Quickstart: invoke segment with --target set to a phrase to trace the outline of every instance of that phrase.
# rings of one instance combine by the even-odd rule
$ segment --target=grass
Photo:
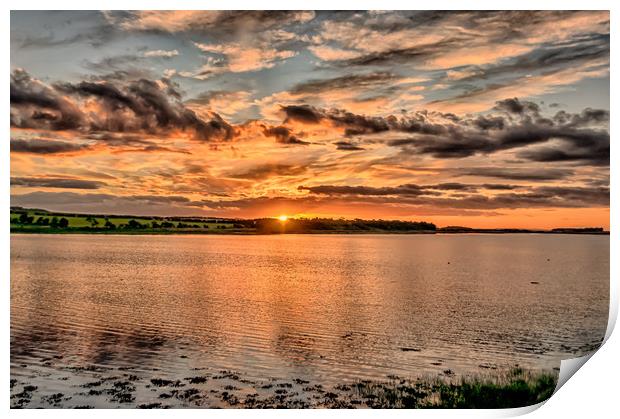
[[[161,235],[184,234],[255,234],[255,231],[250,229],[241,229],[193,228],[165,228],[155,229],[151,228],[133,229],[118,228],[116,229],[81,227],[57,228],[53,227],[32,225],[19,225],[11,224],[11,233],[57,234],[86,234],[117,235]]]
[[[557,374],[544,372],[536,373],[528,372],[520,368],[514,368],[500,375],[467,377],[455,380],[432,379],[411,381],[395,378],[388,382],[382,383],[364,381],[357,383],[356,388],[359,396],[364,399],[372,407],[389,408],[511,408],[529,406],[549,399],[554,392],[557,382]]]
[[[106,218],[100,217],[94,217],[90,218],[86,216],[59,215],[33,210],[28,210],[28,216],[33,217],[35,221],[41,217],[48,220],[48,224],[55,217],[58,219],[65,217],[68,221],[68,229],[55,228],[48,225],[26,224],[14,223],[13,221],[19,218],[20,214],[11,212],[11,230],[14,232],[65,233],[96,232],[104,233],[107,231],[98,231],[104,229],[104,225],[108,220],[118,228],[110,231],[121,235],[123,231],[117,227],[128,224],[130,220],[134,220],[140,223],[150,225],[154,221],[160,224],[166,220],[155,219],[144,217],[118,217],[110,216]],[[183,224],[196,225],[200,231],[210,230],[233,229],[233,223],[217,223],[201,221],[192,221],[190,222],[182,222]],[[198,230],[195,227],[177,228],[179,221],[172,221],[175,227],[166,229],[162,228],[155,229],[151,228],[139,229],[142,234],[153,234],[171,232],[184,232],[187,230]],[[97,220],[93,227],[93,222],[90,220]]]

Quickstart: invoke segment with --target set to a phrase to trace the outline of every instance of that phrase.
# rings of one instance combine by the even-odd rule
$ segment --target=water
[[[383,380],[389,375],[408,377],[443,374],[447,369],[459,375],[487,372],[516,364],[533,369],[557,369],[560,360],[581,355],[598,346],[606,329],[609,299],[609,236],[533,235],[351,235],[201,236],[15,235],[11,236],[11,361],[12,395],[28,383],[39,387],[28,407],[88,404],[100,407],[113,405],[108,396],[91,399],[78,391],[89,380],[130,374],[145,380],[155,377],[181,379],[202,373],[210,377],[222,370],[233,371],[249,382],[301,379],[327,386],[363,379]],[[136,390],[140,400],[158,397],[149,386]],[[45,397],[57,392],[74,397],[54,403]]]

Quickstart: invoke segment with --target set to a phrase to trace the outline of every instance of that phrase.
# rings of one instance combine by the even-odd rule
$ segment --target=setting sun
[[[288,220],[288,216],[284,215],[281,215],[277,218],[281,221],[284,222]]]

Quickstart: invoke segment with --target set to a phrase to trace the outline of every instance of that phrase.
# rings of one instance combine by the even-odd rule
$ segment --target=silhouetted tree
[[[93,228],[99,224],[99,222],[96,218],[92,216],[88,216],[86,219],[86,221],[90,223]]]
[[[133,219],[130,219],[127,225],[128,228],[133,229],[140,229],[146,227],[139,222]]]
[[[62,217],[58,222],[58,226],[62,228],[64,228],[68,227],[69,222],[68,221],[66,218]]]
[[[20,214],[19,221],[22,224],[32,224],[34,217],[32,217],[28,216],[28,213],[24,213],[26,212]]]

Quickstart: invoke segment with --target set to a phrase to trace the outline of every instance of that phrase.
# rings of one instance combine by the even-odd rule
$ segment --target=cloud
[[[401,78],[389,72],[375,72],[364,74],[351,74],[328,79],[312,80],[300,83],[294,86],[289,92],[294,95],[307,94],[315,94],[324,91],[329,91],[337,89],[366,89],[387,84]]]
[[[490,102],[513,95],[530,96],[555,92],[584,79],[606,77],[609,64],[609,13],[605,11],[451,11],[442,13],[430,12],[393,12],[382,15],[359,13],[323,20],[319,34],[308,38],[312,49],[329,45],[322,65],[349,70],[353,67],[369,67],[375,70],[397,68],[401,71],[429,71],[435,78],[434,88],[462,92],[432,102],[432,109],[444,111],[475,112],[487,110]]]
[[[396,187],[380,187],[358,186],[342,186],[324,185],[311,187],[299,186],[298,190],[303,191],[307,191],[314,194],[335,195],[357,195],[378,196],[395,195],[412,196],[425,195],[425,190],[418,185],[411,184],[407,184]]]
[[[324,61],[334,61],[349,60],[354,59],[360,56],[362,54],[360,52],[349,50],[331,47],[326,45],[317,45],[308,47],[308,48],[315,56]]]
[[[21,69],[16,69],[11,73],[10,84],[11,125],[23,128],[36,128],[40,126],[55,130],[76,129],[82,125],[84,116],[77,105],[50,87],[38,80],[34,79],[25,71]]]
[[[187,133],[194,139],[204,141],[233,139],[234,129],[216,113],[208,113],[209,119],[201,118],[181,102],[181,95],[174,84],[166,79],[155,81],[144,79],[125,81],[83,81],[78,83],[60,82],[49,86],[33,78],[23,70],[17,69],[11,75],[11,125],[18,128],[28,128],[54,130],[74,130],[82,132],[104,132],[121,133],[132,132],[169,135],[173,133]]]
[[[437,196],[442,194],[439,191],[475,192],[481,189],[500,190],[518,189],[520,186],[499,184],[467,184],[454,182],[444,183],[424,185],[412,184],[405,184],[393,187],[350,186],[345,185],[339,186],[329,185],[311,186],[313,187],[299,186],[298,191],[307,191],[313,194],[332,195],[352,195],[375,196],[419,196],[424,195]]]
[[[204,111],[215,112],[228,118],[234,118],[238,113],[242,113],[253,106],[253,102],[251,99],[252,91],[240,90],[231,91],[225,90],[213,90],[202,92],[195,97],[184,102],[186,106],[193,110],[199,115]]]
[[[420,205],[438,207],[450,207],[466,209],[499,209],[533,207],[557,208],[590,207],[603,207],[609,205],[609,188],[601,187],[574,187],[552,186],[528,187],[521,192],[497,193],[493,195],[484,195],[476,193],[462,193],[457,196],[447,196],[429,193],[429,190],[475,191],[479,188],[475,185],[451,184],[423,186],[410,184],[393,187],[339,186],[324,185],[312,187],[298,187],[302,191],[307,191],[312,194],[327,195],[336,199],[344,199],[350,201],[373,199],[387,203],[394,203],[399,202],[403,205]]]
[[[348,141],[338,141],[334,143],[337,147],[338,150],[351,151],[361,151],[366,149],[352,143]]]
[[[183,32],[202,39],[206,34],[214,43],[194,42],[195,46],[208,55],[206,64],[194,71],[178,71],[178,76],[202,79],[227,72],[239,73],[271,68],[280,62],[296,55],[296,51],[280,47],[296,38],[296,34],[281,29],[292,25],[308,22],[314,18],[315,13],[306,11],[139,11],[135,12],[106,12],[105,16],[110,23],[123,30],[162,33],[172,33]]]
[[[591,62],[609,61],[609,34],[589,34],[584,32],[580,37],[574,40],[549,45],[545,44],[524,54],[510,56],[510,59],[496,63],[479,66],[470,65],[460,70],[458,81],[467,82],[501,76],[512,76],[516,74],[543,72],[547,73],[568,67],[572,67]],[[450,70],[446,75],[450,78]],[[452,72],[452,79],[454,79],[454,72]]]
[[[393,131],[408,134],[407,138],[388,140],[389,145],[403,148],[415,154],[432,156],[436,158],[463,158],[481,154],[489,154],[546,143],[554,145],[543,150],[523,150],[518,157],[536,161],[579,161],[586,164],[609,165],[609,134],[607,129],[592,127],[591,123],[600,124],[606,122],[608,115],[607,111],[587,109],[578,114],[561,113],[552,119],[540,117],[540,107],[534,103],[513,98],[496,102],[495,108],[504,113],[463,119],[451,114],[420,111],[410,116],[371,117],[337,109],[320,109],[307,105],[289,105],[281,108],[285,116],[284,122],[300,122],[304,124],[328,124],[343,129],[344,136],[353,136],[379,134]]]
[[[296,51],[286,50],[278,50],[267,45],[249,46],[238,43],[220,44],[207,44],[194,42],[194,45],[202,51],[209,53],[220,54],[225,57],[225,64],[217,67],[205,67],[204,70],[210,69],[213,73],[228,71],[235,73],[253,71],[274,67],[277,62],[290,58],[296,55]]]
[[[277,164],[268,163],[266,164],[262,164],[238,171],[227,174],[228,177],[241,179],[258,180],[264,179],[275,176],[295,176],[306,172],[307,168],[299,165]]]
[[[495,109],[499,110],[503,110],[510,113],[517,114],[522,114],[527,113],[538,114],[541,108],[535,103],[527,101],[521,101],[517,98],[509,98],[496,102]]]
[[[498,62],[533,50],[537,44],[566,42],[588,35],[606,34],[609,30],[609,13],[594,11],[452,11],[448,12],[397,12],[381,15],[360,13],[341,19],[329,19],[322,22],[320,34],[312,41],[317,45],[332,41],[333,47],[361,52],[360,56],[343,58],[339,63],[345,65],[363,65],[416,64],[429,69],[452,68]]]
[[[98,189],[103,186],[105,186],[105,183],[98,181],[87,180],[71,178],[36,177],[38,178],[30,177],[11,177],[11,186],[34,187],[54,188],[73,189]]]
[[[317,109],[311,106],[307,105],[291,105],[287,106],[282,106],[281,109],[285,113],[286,117],[284,121],[286,123],[290,121],[295,121],[303,123],[318,124],[324,117],[323,113]]]
[[[457,176],[467,176],[486,177],[511,180],[524,181],[550,181],[566,179],[574,175],[574,170],[554,168],[510,167],[470,167],[456,170]]]
[[[184,196],[176,195],[163,196],[159,195],[123,195],[104,193],[49,192],[41,191],[11,195],[11,205],[33,208],[43,208],[55,211],[83,212],[99,214],[104,213],[122,215],[132,214],[141,215],[166,215],[172,212],[178,215],[194,215],[201,212],[200,208],[205,207],[204,203],[193,201]]]
[[[315,13],[311,11],[262,11],[258,10],[252,11],[143,11],[130,12],[105,12],[105,17],[111,24],[116,25],[124,30],[133,31],[189,32],[204,34],[224,36],[237,36],[243,33],[259,32],[288,25],[307,22],[315,18]]]
[[[61,154],[77,152],[87,150],[91,146],[84,144],[79,144],[62,141],[35,139],[14,139],[12,138],[10,142],[10,151],[13,153],[49,154]]]
[[[306,145],[310,143],[301,140],[296,136],[292,134],[291,130],[289,128],[282,126],[276,126],[274,127],[265,127],[263,131],[264,135],[268,137],[274,137],[278,143],[285,144],[295,144]]]
[[[575,144],[570,144],[557,147],[542,147],[524,151],[517,153],[517,157],[538,162],[584,162],[596,165],[604,166],[609,165],[610,159],[610,146],[597,143],[593,146],[581,147]]]
[[[151,50],[143,52],[143,56],[150,58],[152,57],[171,58],[179,55],[179,51],[175,49],[173,50],[163,50],[159,49],[157,50]]]
[[[456,95],[432,101],[427,104],[428,108],[440,111],[465,113],[486,111],[494,101],[517,95],[524,97],[541,95],[558,92],[585,79],[601,78],[609,75],[609,60],[604,60],[586,62],[573,66],[562,67],[537,74],[511,73],[516,76],[511,79],[502,78],[496,82],[491,82],[481,86],[468,84],[464,92]]]

